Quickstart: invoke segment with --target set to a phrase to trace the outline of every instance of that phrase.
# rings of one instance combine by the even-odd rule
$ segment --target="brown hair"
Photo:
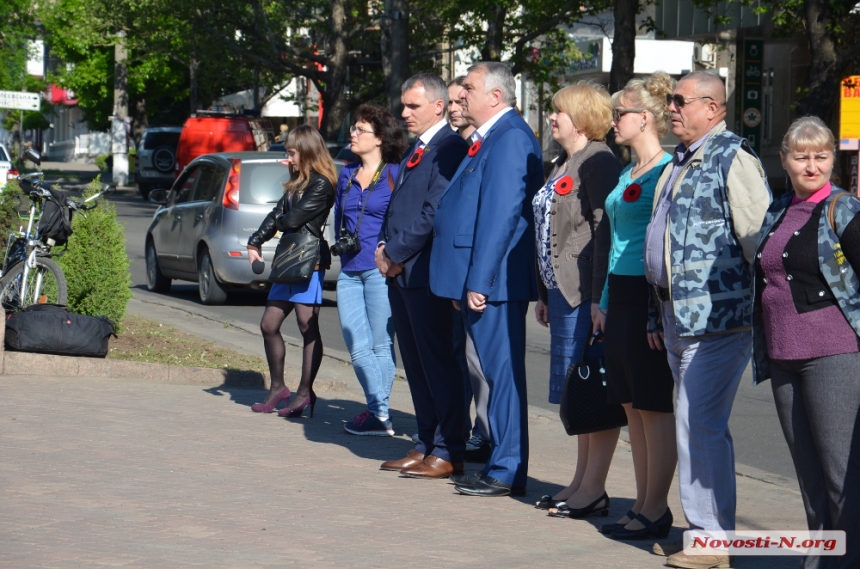
[[[611,100],[614,105],[625,105],[636,108],[643,108],[650,112],[655,119],[654,124],[657,135],[661,138],[667,135],[671,125],[666,97],[674,92],[676,82],[665,72],[659,71],[648,77],[631,79],[623,89],[613,94]]]
[[[561,89],[553,95],[552,103],[558,110],[568,115],[576,129],[583,133],[588,140],[603,141],[611,127],[612,117],[612,107],[607,89],[602,85],[587,81],[581,81],[573,85]]]
[[[285,149],[293,149],[299,154],[299,161],[298,170],[288,182],[284,183],[285,191],[289,193],[302,192],[310,179],[311,170],[315,171],[327,179],[334,186],[337,180],[337,176],[335,166],[321,135],[314,127],[307,125],[301,125],[289,132],[285,144]]]
[[[380,148],[382,160],[389,164],[399,164],[408,146],[399,121],[387,110],[379,107],[368,105],[362,105],[354,113],[354,123],[364,122],[372,126],[374,136],[382,141]]]

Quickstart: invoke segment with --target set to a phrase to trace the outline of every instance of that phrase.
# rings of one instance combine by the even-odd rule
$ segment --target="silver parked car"
[[[9,181],[14,180],[18,173],[14,166],[10,155],[7,148],[2,144],[0,144],[0,189]]]
[[[146,234],[145,252],[148,290],[156,292],[168,292],[173,278],[198,282],[200,299],[205,304],[224,304],[229,289],[242,288],[265,289],[270,286],[267,276],[278,240],[277,236],[263,245],[262,252],[267,271],[259,275],[254,274],[248,261],[246,246],[248,240],[285,192],[283,184],[291,178],[284,157],[265,152],[236,152],[204,155],[193,160],[178,177],[170,190],[152,190],[150,200],[161,205],[155,213]],[[325,279],[327,283],[335,282],[339,273],[339,259],[335,257]],[[334,243],[333,210],[323,233],[329,244]],[[341,161],[335,161],[338,172],[345,164]]]

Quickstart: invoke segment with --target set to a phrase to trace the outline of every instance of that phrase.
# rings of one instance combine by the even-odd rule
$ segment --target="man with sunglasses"
[[[724,82],[717,76],[706,72],[694,72],[683,77],[667,100],[673,132],[680,140],[671,165],[667,165],[658,182],[652,217],[646,234],[645,253],[646,276],[653,289],[655,324],[649,332],[649,344],[658,350],[664,343],[676,385],[676,424],[681,502],[691,529],[735,530],[736,493],[733,442],[727,425],[740,379],[750,360],[752,307],[751,288],[752,264],[760,228],[771,197],[762,166],[746,141],[725,128],[726,99]],[[686,555],[679,544],[654,548],[656,553],[669,554],[667,566],[693,569],[729,566],[728,555]]]

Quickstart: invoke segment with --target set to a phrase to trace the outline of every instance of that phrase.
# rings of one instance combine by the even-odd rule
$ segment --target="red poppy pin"
[[[623,193],[623,197],[624,201],[629,202],[633,202],[637,201],[640,197],[642,192],[642,187],[638,184],[635,183],[630,185],[625,189]]]
[[[564,176],[557,181],[554,186],[555,192],[560,195],[567,195],[572,191],[574,183],[572,178],[569,176]]]
[[[468,155],[469,157],[473,157],[478,153],[480,149],[482,144],[482,140],[476,140],[470,147],[468,151]]]
[[[407,167],[411,169],[419,164],[425,152],[424,148],[419,147],[411,156],[407,162]]]

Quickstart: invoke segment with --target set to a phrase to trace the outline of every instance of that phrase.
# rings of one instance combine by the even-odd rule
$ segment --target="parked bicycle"
[[[101,191],[81,202],[67,197],[66,192],[59,190],[44,182],[44,173],[40,172],[19,175],[17,179],[20,189],[31,200],[26,230],[12,231],[9,235],[0,277],[0,303],[7,312],[21,309],[33,304],[55,303],[67,304],[67,281],[61,268],[53,259],[52,248],[64,244],[71,234],[71,216],[76,212],[86,216],[86,212],[96,207],[98,198],[113,193],[115,186],[104,185]],[[42,160],[38,152],[29,148],[23,156],[39,166]]]

